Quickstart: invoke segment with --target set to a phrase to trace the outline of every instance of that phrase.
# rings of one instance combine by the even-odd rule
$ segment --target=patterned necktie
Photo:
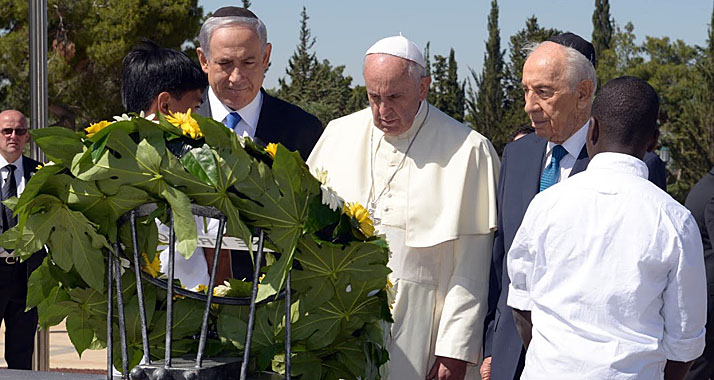
[[[15,174],[16,165],[9,164],[4,167],[9,172],[5,182],[2,187],[2,199],[3,201],[18,195],[17,194],[17,186],[15,177],[14,172]],[[17,224],[17,219],[13,215],[13,211],[7,207],[3,203],[2,207],[3,211],[2,217],[3,227],[4,232],[8,230]]]
[[[553,147],[552,156],[550,164],[545,168],[542,174],[540,182],[540,191],[542,191],[557,183],[560,172],[560,160],[567,154],[567,150],[561,145],[557,145]]]
[[[236,112],[231,112],[226,116],[225,120],[225,124],[229,129],[234,130],[236,126],[237,126],[241,119],[240,115]]]

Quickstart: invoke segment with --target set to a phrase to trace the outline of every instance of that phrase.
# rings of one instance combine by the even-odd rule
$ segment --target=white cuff
[[[530,297],[529,291],[514,288],[511,283],[509,285],[508,292],[507,305],[515,309],[521,310],[528,311],[532,310],[534,304]]]

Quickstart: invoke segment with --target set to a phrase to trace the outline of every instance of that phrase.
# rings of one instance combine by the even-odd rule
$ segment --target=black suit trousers
[[[27,263],[19,263],[12,265],[0,265],[0,317],[5,325],[5,358],[9,369],[23,369],[30,370],[32,366],[32,358],[34,347],[34,339],[38,321],[38,316],[36,308],[25,312],[26,305],[28,270]]]

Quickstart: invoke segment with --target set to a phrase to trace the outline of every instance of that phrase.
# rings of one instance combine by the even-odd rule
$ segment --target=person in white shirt
[[[538,194],[530,204],[507,256],[508,275],[511,281],[507,303],[513,308],[517,327],[527,349],[523,379],[682,379],[691,364],[703,351],[706,310],[706,291],[702,246],[695,220],[685,208],[648,180],[648,171],[643,159],[645,152],[653,150],[657,140],[657,117],[659,106],[657,94],[649,84],[634,77],[620,77],[606,84],[594,102],[586,143],[591,162],[586,170]]]

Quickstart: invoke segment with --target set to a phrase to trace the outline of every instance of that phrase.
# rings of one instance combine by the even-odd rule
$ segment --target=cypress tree
[[[486,43],[486,51],[484,55],[484,64],[481,74],[477,75],[475,71],[471,69],[471,74],[477,90],[471,92],[468,104],[469,112],[467,120],[471,127],[490,139],[497,151],[501,152],[507,141],[509,133],[508,126],[503,124],[503,116],[504,94],[503,90],[504,64],[503,57],[506,52],[501,50],[500,41],[500,32],[498,24],[498,18],[499,8],[496,0],[492,0],[490,13],[488,17],[488,25],[489,37]]]
[[[595,7],[592,18],[593,26],[592,39],[592,43],[595,49],[596,55],[598,59],[603,51],[612,48],[613,28],[611,20],[609,0],[595,0]]]

